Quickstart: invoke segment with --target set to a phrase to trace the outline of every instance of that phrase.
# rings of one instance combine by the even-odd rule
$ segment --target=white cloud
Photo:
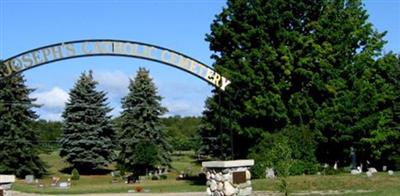
[[[119,98],[127,94],[128,90],[129,80],[129,76],[124,73],[121,71],[117,70],[115,71],[107,72],[101,71],[103,72],[94,72],[93,76],[95,80],[99,82],[99,89],[107,92],[111,98]]]
[[[168,100],[163,103],[163,106],[168,108],[168,111],[165,116],[172,116],[176,115],[185,116],[200,116],[204,108],[203,103],[199,103],[196,101],[193,102],[185,100]]]
[[[50,91],[41,92],[32,94],[32,97],[37,99],[35,103],[38,104],[42,105],[42,107],[48,109],[48,110],[59,111],[63,109],[69,97],[68,93],[62,89],[56,86],[57,87],[53,87]]]
[[[48,120],[61,120],[61,114],[65,106],[65,104],[68,100],[69,96],[67,92],[59,87],[55,86],[57,87],[53,87],[50,91],[38,92],[36,92],[31,95],[32,98],[38,99],[34,102],[42,106],[36,110],[40,116],[40,118]]]

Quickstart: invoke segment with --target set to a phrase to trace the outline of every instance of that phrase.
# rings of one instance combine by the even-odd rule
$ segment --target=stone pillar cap
[[[14,183],[16,178],[15,179],[15,175],[4,175],[0,174],[0,184],[3,184]]]
[[[252,160],[248,159],[250,160],[240,160],[222,161],[212,161],[202,162],[202,167],[207,168],[227,168],[242,167],[246,167],[253,166],[254,164],[254,160],[250,159]]]

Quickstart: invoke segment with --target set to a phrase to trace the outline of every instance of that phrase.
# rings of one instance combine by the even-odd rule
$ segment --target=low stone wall
[[[249,169],[254,164],[254,160],[241,160],[243,161],[212,162],[208,162],[209,164],[203,164],[203,170],[206,176],[207,180],[207,194],[210,196],[240,196],[251,195],[252,191],[251,176]]]

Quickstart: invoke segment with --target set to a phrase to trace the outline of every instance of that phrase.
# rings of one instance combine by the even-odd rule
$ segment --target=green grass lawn
[[[51,177],[56,176],[61,177],[61,181],[66,181],[71,175],[61,173],[60,170],[69,166],[55,153],[41,155],[41,157],[48,165],[49,174],[45,176],[36,184],[25,184],[23,180],[19,180],[14,184],[13,189],[18,191],[25,192],[47,194],[67,194],[90,193],[126,193],[129,191],[134,191],[137,186],[142,186],[144,191],[155,192],[197,192],[205,191],[205,185],[197,185],[191,181],[175,180],[178,175],[182,172],[190,172],[196,176],[201,170],[200,164],[196,163],[190,154],[185,153],[173,156],[172,168],[166,180],[145,180],[138,184],[126,184],[121,180],[113,183],[111,175],[81,175],[80,181],[75,181],[69,189],[63,189],[51,187]],[[348,174],[344,174],[328,176],[320,176],[316,175],[306,176],[292,176],[287,178],[289,185],[289,191],[294,192],[324,191],[333,190],[339,191],[358,190],[367,190],[371,193],[354,194],[356,193],[344,194],[348,195],[400,195],[400,175],[396,173],[394,176],[389,176],[385,173],[379,173],[368,179],[365,174],[356,176]],[[253,181],[253,189],[257,191],[278,191],[279,180],[271,180],[259,179]],[[37,185],[40,184],[44,185],[44,188]],[[110,166],[109,170],[114,168],[114,166]]]

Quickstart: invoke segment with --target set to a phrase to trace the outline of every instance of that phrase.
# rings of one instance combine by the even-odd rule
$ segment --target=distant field
[[[73,183],[72,187],[66,190],[50,187],[52,175],[61,177],[61,181],[65,181],[69,178],[68,174],[60,173],[60,170],[69,166],[61,160],[57,153],[52,154],[40,155],[49,166],[49,175],[39,180],[39,184],[43,184],[44,188],[39,188],[37,184],[31,185],[26,184],[20,179],[12,188],[17,191],[44,194],[67,194],[90,193],[124,193],[135,190],[135,186],[142,186],[143,190],[155,193],[162,192],[198,192],[205,191],[205,185],[199,185],[191,181],[179,181],[175,180],[181,171],[190,171],[194,176],[201,171],[201,166],[193,160],[190,154],[174,155],[172,165],[173,169],[168,175],[168,179],[155,181],[151,180],[146,180],[138,184],[126,184],[122,181],[112,183],[112,179],[111,175],[99,175],[85,176],[81,175],[81,179]],[[349,174],[345,174],[330,176],[319,176],[315,175],[309,176],[293,176],[288,178],[290,192],[303,192],[317,191],[325,193],[329,191],[339,191],[339,193],[344,193],[344,191],[353,191],[357,190],[372,191],[369,193],[352,193],[344,195],[400,195],[400,171],[393,176],[389,176],[385,173],[380,173],[370,178],[365,175],[354,176]],[[278,180],[273,181],[271,180],[259,179],[253,181],[253,188],[257,191],[267,191],[278,192]]]

